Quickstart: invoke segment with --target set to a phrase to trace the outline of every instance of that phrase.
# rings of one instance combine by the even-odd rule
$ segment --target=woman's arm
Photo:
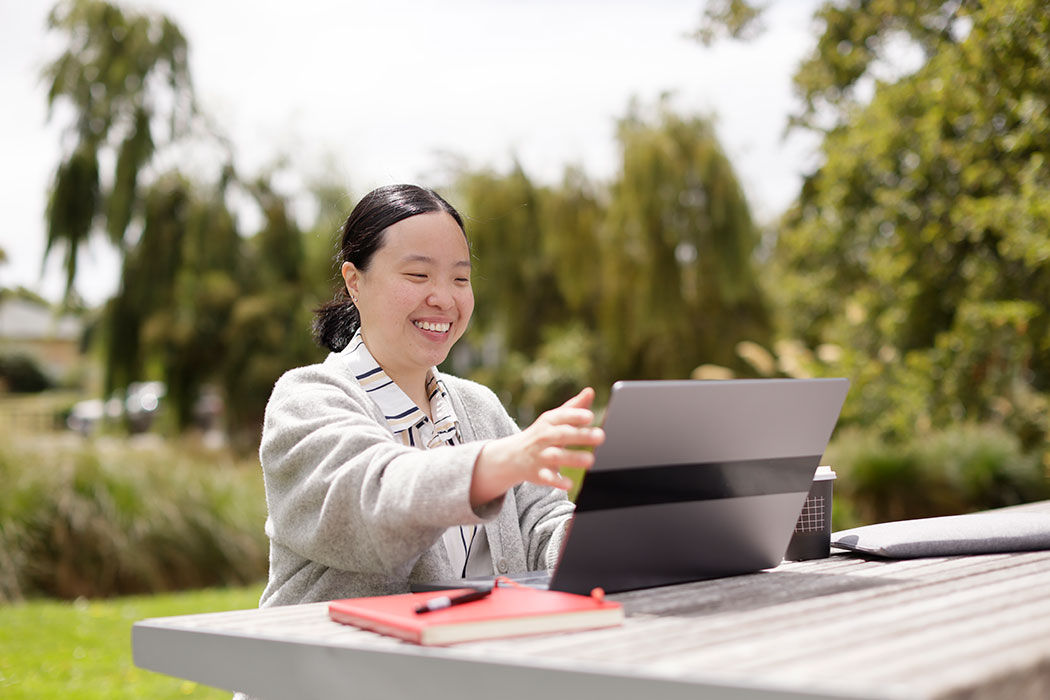
[[[407,577],[417,559],[452,525],[482,522],[498,513],[499,500],[473,510],[469,497],[474,468],[482,442],[424,451],[400,445],[372,411],[367,395],[356,384],[322,365],[292,370],[277,383],[267,408],[260,453],[266,485],[270,536],[304,558],[340,569]]]
[[[552,568],[560,555],[560,547],[565,531],[566,526],[574,510],[574,505],[567,497],[565,491],[525,482],[514,489],[514,493],[519,525],[523,538],[527,568],[533,570]]]

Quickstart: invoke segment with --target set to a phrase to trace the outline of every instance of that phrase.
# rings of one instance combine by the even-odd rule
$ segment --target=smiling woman
[[[315,338],[332,352],[323,363],[289,371],[277,382],[268,404],[260,452],[267,494],[270,574],[261,605],[268,606],[408,591],[410,583],[509,573],[553,566],[573,506],[562,491],[572,483],[557,471],[562,467],[590,467],[592,453],[571,447],[597,445],[605,438],[590,409],[594,393],[589,387],[521,432],[490,389],[436,370],[466,329],[474,307],[470,251],[461,215],[434,191],[412,185],[394,185],[376,189],[361,200],[342,227],[339,259],[342,284],[334,300],[317,310]]]

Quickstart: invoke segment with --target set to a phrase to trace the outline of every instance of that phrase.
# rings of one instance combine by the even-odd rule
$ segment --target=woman
[[[336,299],[318,310],[315,329],[318,341],[332,352],[323,363],[289,371],[276,384],[267,407],[260,452],[269,512],[266,529],[271,544],[269,580],[260,604],[269,606],[407,591],[410,582],[445,580],[459,576],[501,574],[553,566],[572,506],[563,492],[572,483],[558,472],[559,466],[590,467],[592,452],[568,448],[596,446],[605,438],[590,409],[594,394],[590,387],[520,432],[493,393],[477,383],[438,373],[437,368],[466,329],[473,309],[470,253],[460,214],[435,192],[409,184],[378,188],[361,199],[343,226],[340,256],[343,285]]]

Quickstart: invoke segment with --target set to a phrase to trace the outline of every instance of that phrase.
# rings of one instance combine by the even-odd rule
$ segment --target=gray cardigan
[[[448,527],[483,523],[490,547],[495,575],[552,567],[557,558],[564,529],[574,507],[562,491],[525,483],[476,511],[469,505],[469,491],[474,463],[485,440],[507,436],[518,429],[493,392],[480,384],[443,374],[465,444],[426,450],[405,446],[395,439],[381,412],[352,375],[342,354],[332,353],[323,363],[290,370],[278,380],[266,408],[260,453],[268,510],[266,532],[270,540],[270,573],[260,604],[264,607],[408,591],[409,582],[455,579],[441,536]]]

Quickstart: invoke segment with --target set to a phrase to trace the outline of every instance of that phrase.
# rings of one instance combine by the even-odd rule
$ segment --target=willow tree
[[[693,369],[704,363],[739,366],[734,347],[741,341],[768,342],[769,321],[756,276],[753,257],[759,237],[746,198],[710,123],[702,118],[677,116],[663,103],[648,119],[636,107],[620,122],[618,136],[622,153],[622,169],[612,188],[605,230],[600,319],[602,344],[611,378],[655,378],[688,377]]]
[[[177,26],[166,16],[131,13],[102,0],[68,0],[57,5],[48,17],[48,28],[63,35],[66,48],[42,73],[48,85],[49,120],[56,106],[67,107],[72,116],[64,137],[61,160],[53,177],[47,213],[47,239],[45,260],[57,249],[64,249],[67,296],[73,291],[79,249],[97,229],[104,229],[112,243],[122,250],[127,244],[125,236],[134,215],[141,206],[140,178],[158,147],[184,134],[195,111],[187,58],[187,41]],[[100,164],[112,163],[112,169],[103,172]]]
[[[498,333],[508,348],[529,352],[539,343],[541,326],[548,320],[546,312],[551,305],[556,314],[560,306],[549,259],[542,254],[542,241],[545,234],[542,219],[541,188],[535,185],[519,164],[515,165],[507,175],[489,171],[462,173],[456,186],[457,195],[463,199],[475,268],[472,278],[476,296],[477,320],[475,324],[480,334]],[[542,319],[540,323],[525,321]]]
[[[662,104],[650,119],[635,108],[620,124],[619,138],[623,156],[622,168],[611,183],[590,181],[579,168],[567,168],[561,183],[537,186],[519,165],[506,174],[489,171],[461,173],[454,191],[467,218],[475,258],[473,279],[477,303],[472,329],[452,358],[454,368],[497,388],[526,420],[590,383],[603,393],[617,378],[687,378],[698,365],[714,362],[743,368],[733,350],[740,340],[768,341],[768,321],[752,262],[757,236],[746,199],[708,121],[678,117]]]
[[[203,187],[171,173],[154,184],[146,194],[146,221],[142,237],[125,258],[121,289],[110,304],[111,339],[107,377],[122,379],[117,386],[148,374],[165,380],[176,428],[186,428],[194,420],[194,408],[204,384],[221,384],[223,360],[228,351],[227,330],[232,310],[242,291],[242,243],[234,218],[224,203],[225,180],[217,186]],[[147,262],[152,258],[162,263]]]
[[[249,446],[258,439],[264,408],[274,383],[286,369],[320,360],[322,356],[311,337],[312,309],[318,298],[309,293],[314,284],[304,247],[304,236],[293,215],[288,198],[271,187],[266,177],[261,177],[248,187],[263,216],[263,227],[245,238],[241,250],[240,283],[223,332],[224,355],[219,362],[231,436],[239,445]]]
[[[171,309],[174,303],[175,279],[183,260],[184,234],[191,195],[189,183],[180,176],[172,173],[153,184],[144,198],[143,229],[138,240],[123,257],[120,287],[117,294],[108,302],[104,317],[107,324],[105,390],[107,394],[147,376],[147,349],[143,344],[147,324],[158,310]]]
[[[521,410],[520,418],[527,420],[532,412],[524,395],[530,382],[527,370],[543,341],[544,329],[564,315],[564,308],[550,259],[543,254],[543,240],[548,234],[543,223],[545,191],[536,185],[519,164],[515,164],[506,175],[490,170],[470,171],[460,170],[450,194],[465,217],[473,261],[472,280],[476,303],[470,333],[451,358],[454,370],[466,372],[510,395]]]
[[[120,287],[104,309],[105,393],[115,393],[134,381],[160,378],[167,384],[174,428],[186,428],[194,418],[194,406],[205,384],[218,388],[225,399],[228,429],[245,446],[257,439],[260,418],[272,384],[285,369],[317,359],[309,336],[311,267],[303,248],[303,235],[289,209],[289,198],[271,188],[269,174],[245,183],[228,164],[214,182],[202,183],[172,169],[157,173],[151,166],[156,150],[177,140],[186,144],[196,112],[188,66],[186,40],[176,25],[165,16],[134,14],[99,0],[70,0],[51,12],[50,27],[67,35],[67,50],[44,71],[50,81],[49,106],[68,103],[74,115],[50,199],[48,254],[61,244],[66,248],[67,297],[71,292],[76,272],[76,249],[95,231],[104,229],[122,256]],[[259,231],[242,231],[228,205],[227,192],[233,186],[256,202],[264,225]],[[99,163],[113,162],[112,171],[100,172]],[[201,132],[220,149],[225,150],[220,140]]]

